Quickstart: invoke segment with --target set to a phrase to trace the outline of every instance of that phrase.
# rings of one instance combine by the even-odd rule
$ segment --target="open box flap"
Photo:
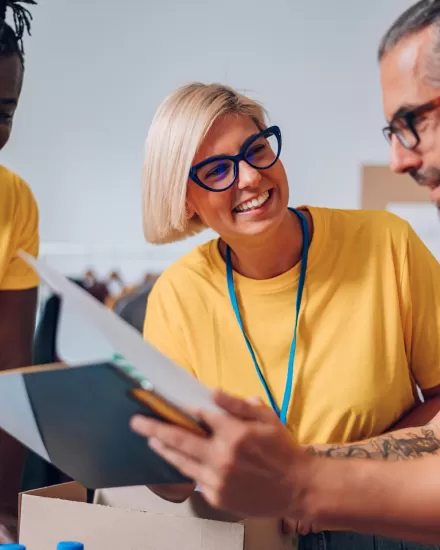
[[[182,518],[197,518],[210,521],[225,523],[229,525],[241,525],[244,529],[244,536],[243,549],[248,550],[295,550],[297,542],[296,537],[282,534],[281,521],[273,518],[241,518],[227,512],[213,508],[209,505],[200,492],[194,492],[192,496],[183,503],[174,503],[166,501],[157,496],[145,486],[128,487],[96,490],[94,503],[101,505],[142,511]]]
[[[131,487],[126,487],[103,489],[99,489],[95,491],[94,503],[107,506],[143,511],[153,511],[157,513],[165,514],[182,517],[195,517],[217,521],[225,522],[238,523],[243,519],[234,515],[211,507],[200,492],[196,491],[185,501],[181,503],[175,503],[164,500],[155,494],[146,486],[133,486]]]
[[[33,550],[45,550],[55,547],[60,540],[76,540],[82,542],[87,550],[119,550],[123,549],[140,550],[147,548],[157,548],[167,550],[243,550],[244,540],[244,527],[240,524],[234,524],[191,518],[172,517],[168,515],[143,512],[49,498],[45,498],[24,494],[22,499],[19,542]]]
[[[18,501],[19,505],[18,532],[20,534],[20,527],[22,503],[23,497],[27,497],[31,496],[38,497],[50,498],[73,501],[76,502],[86,502],[87,494],[87,490],[82,486],[76,482],[69,482],[67,483],[31,490],[20,493]]]
[[[39,497],[50,498],[79,502],[86,502],[87,496],[87,489],[77,482],[68,482],[62,484],[40,488],[23,492],[19,494],[20,500],[25,495],[35,496]]]

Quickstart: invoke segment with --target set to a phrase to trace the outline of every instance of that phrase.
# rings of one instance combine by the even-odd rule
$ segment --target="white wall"
[[[361,162],[387,162],[388,147],[380,132],[383,125],[376,53],[380,36],[397,15],[413,2],[409,0],[320,0],[310,1],[288,0],[191,0],[184,2],[180,0],[42,0],[34,10],[33,37],[26,39],[27,63],[25,86],[11,142],[2,154],[2,162],[19,172],[31,185],[40,204],[42,243],[69,243],[83,249],[80,260],[97,258],[96,251],[106,247],[100,261],[107,265],[125,261],[127,265],[162,267],[193,246],[194,240],[163,248],[147,247],[143,242],[140,213],[140,170],[143,144],[153,112],[166,93],[189,80],[220,81],[248,91],[265,103],[273,121],[282,127],[285,145],[282,157],[289,173],[292,205],[300,203],[355,208],[359,206],[359,176]],[[79,260],[72,260],[66,269],[72,270]]]

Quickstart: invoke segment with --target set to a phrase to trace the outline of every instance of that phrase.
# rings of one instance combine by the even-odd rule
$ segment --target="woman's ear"
[[[191,219],[194,215],[195,214],[195,210],[191,204],[190,201],[186,200],[185,205],[185,216],[187,219]]]

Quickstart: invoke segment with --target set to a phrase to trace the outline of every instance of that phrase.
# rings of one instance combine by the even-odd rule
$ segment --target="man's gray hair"
[[[385,34],[382,39],[379,47],[378,56],[379,62],[384,55],[402,40],[430,26],[434,26],[437,36],[436,44],[434,45],[437,55],[440,55],[440,0],[421,0],[408,9],[399,17]],[[440,80],[440,73],[438,77]]]

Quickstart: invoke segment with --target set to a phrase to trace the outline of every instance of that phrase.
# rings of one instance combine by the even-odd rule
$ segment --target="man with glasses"
[[[395,173],[409,173],[418,184],[426,186],[431,191],[430,197],[440,209],[440,21],[440,2],[436,0],[422,0],[402,14],[382,39],[379,50],[379,55],[384,112],[389,123],[383,132],[390,143],[391,149],[390,166]]]
[[[197,482],[211,504],[240,514],[295,518],[299,532],[326,530],[350,530],[430,543],[440,543],[440,437],[439,388],[433,388],[430,396],[437,396],[425,403],[422,417],[411,420],[424,427],[406,428],[357,444],[317,446],[302,448],[293,443],[290,435],[272,411],[259,403],[245,402],[220,393],[215,396],[218,405],[230,414],[201,414],[202,418],[212,429],[212,437],[201,438],[172,426],[141,418],[133,419],[133,429],[150,438],[150,444],[168,460]],[[389,125],[383,130],[391,146],[391,167],[394,172],[410,174],[418,184],[426,186],[431,191],[430,198],[440,207],[440,0],[422,0],[401,15],[385,35],[380,45],[379,56],[384,108]],[[426,331],[439,331],[440,327],[436,327],[426,318]]]

